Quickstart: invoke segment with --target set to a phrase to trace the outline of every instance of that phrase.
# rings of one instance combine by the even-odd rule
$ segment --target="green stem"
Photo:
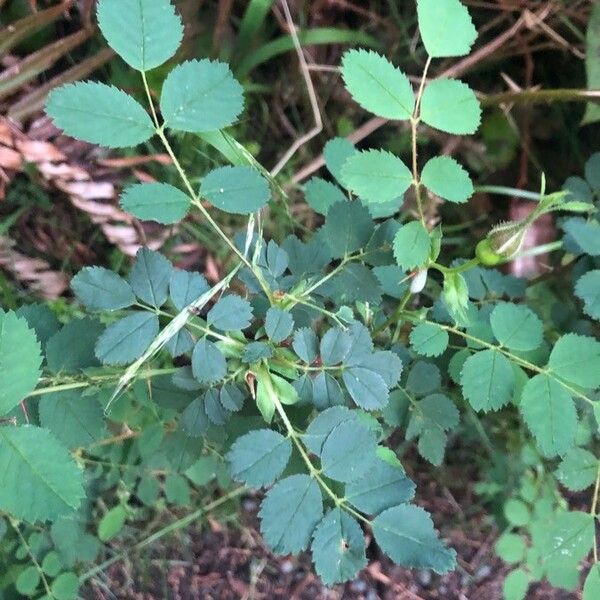
[[[286,429],[288,435],[296,447],[306,465],[310,475],[317,481],[326,494],[330,497],[337,507],[341,507],[358,519],[368,524],[371,524],[368,519],[348,505],[344,498],[338,497],[335,493],[327,484],[321,476],[320,471],[313,464],[300,439],[299,435],[294,428],[287,415],[283,406],[279,400],[277,393],[271,379],[270,373],[267,367],[263,366],[257,370],[257,375],[265,387],[269,396],[275,407]]]
[[[474,258],[455,267],[446,267],[435,262],[430,264],[430,267],[435,269],[439,271],[444,274],[450,274],[461,273],[469,270],[475,267],[479,266],[480,262],[478,258]]]
[[[112,565],[122,560],[133,551],[138,551],[152,544],[167,535],[173,532],[183,528],[197,520],[206,514],[244,493],[247,489],[244,487],[239,487],[204,507],[197,510],[163,528],[134,545],[130,548],[114,556],[84,573],[80,576],[79,581],[82,584],[103,571]]]
[[[590,512],[594,520],[593,550],[594,562],[598,564],[598,550],[596,536],[596,524],[597,508],[600,490],[600,462],[599,462],[597,470],[596,478],[595,482],[594,493],[591,507]]]
[[[22,545],[29,556],[34,567],[38,572],[47,596],[50,598],[56,598],[52,592],[47,580],[44,572],[20,530],[18,521],[15,520],[9,517],[10,524],[16,533]]]

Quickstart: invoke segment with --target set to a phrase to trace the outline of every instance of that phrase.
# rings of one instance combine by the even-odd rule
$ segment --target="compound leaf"
[[[399,198],[410,186],[413,180],[412,173],[400,158],[387,151],[381,150],[369,150],[355,153],[349,157],[342,168],[342,179],[345,186],[368,203],[383,203],[392,201]]]
[[[600,320],[600,269],[596,269],[588,272],[578,279],[575,289],[576,294],[584,303],[584,312],[596,320]]]
[[[390,464],[383,460],[376,460],[363,476],[348,483],[345,492],[346,499],[359,510],[367,514],[375,515],[398,504],[410,501],[414,497],[415,485],[407,476],[402,468]]]
[[[423,356],[432,357],[441,355],[447,348],[449,341],[449,337],[447,331],[435,324],[431,323],[421,323],[412,330],[410,336],[410,341],[412,346],[416,353]]]
[[[585,388],[593,389],[600,386],[600,343],[591,337],[574,334],[568,334],[561,337],[556,343],[549,358],[548,367],[557,375],[566,381]]]
[[[313,531],[323,514],[322,498],[319,485],[315,479],[305,474],[301,474],[288,477],[278,482],[267,494],[262,503],[259,515],[261,522],[261,532],[265,540],[274,552],[281,554],[296,554],[307,548]]]
[[[395,259],[400,266],[407,271],[424,264],[429,257],[431,249],[431,240],[428,232],[421,222],[417,221],[413,221],[402,226],[396,233],[394,238],[393,249]]]
[[[291,455],[292,447],[290,439],[283,436],[279,433],[269,429],[252,431],[236,440],[227,456],[232,477],[236,480],[256,488],[272,484],[281,474],[285,468]]]
[[[289,311],[285,311],[275,307],[271,307],[267,312],[265,323],[265,330],[270,340],[275,343],[280,343],[289,337],[293,330],[294,324],[293,318]]]
[[[97,10],[98,24],[109,45],[132,67],[140,71],[148,71],[162,64],[174,55],[183,38],[183,26],[181,20],[177,15],[170,0],[101,0]]]
[[[270,199],[270,189],[267,180],[254,168],[247,166],[226,166],[211,171],[203,179],[200,188],[200,195],[208,199],[215,207],[229,213],[247,215],[257,211],[264,207]]]
[[[408,77],[381,55],[374,52],[360,49],[347,51],[342,60],[342,75],[346,87],[356,102],[366,110],[378,116],[390,119],[405,120],[412,117],[415,106],[415,97],[413,89]]]
[[[167,77],[163,86],[160,102],[161,112],[168,128],[195,133],[219,130],[232,124],[242,111],[244,102],[243,89],[233,76],[228,66],[220,62],[204,59],[187,61],[174,68]]]
[[[0,416],[8,413],[15,407],[35,388],[41,373],[40,369],[42,361],[41,347],[34,330],[30,329],[26,320],[11,311],[5,312],[0,309],[0,374],[2,382],[0,386]]]
[[[464,56],[468,54],[477,36],[477,32],[466,7],[457,0],[418,0],[417,7],[418,21],[422,39],[428,53],[432,58]]]
[[[71,287],[80,301],[85,305],[88,310],[96,311],[124,309],[130,306],[136,301],[132,289],[128,282],[112,271],[101,267],[85,267],[71,281]]]
[[[231,294],[221,298],[210,310],[207,315],[207,321],[209,325],[223,331],[228,331],[241,330],[247,328],[251,323],[253,314],[252,307],[248,301],[235,294]]]
[[[123,210],[143,221],[155,221],[162,224],[170,224],[178,222],[185,217],[190,207],[191,201],[188,195],[175,187],[164,183],[140,183],[127,188],[121,197],[120,204]]]
[[[426,511],[419,507],[408,504],[404,504],[387,509],[375,518],[372,525],[376,541],[381,548],[395,563],[405,567],[431,569],[440,574],[446,573],[454,568],[456,561],[456,552],[443,546],[436,533],[430,517]]]
[[[464,203],[473,195],[474,191],[473,184],[467,171],[456,161],[450,157],[446,156],[442,156],[431,159],[427,162],[422,171],[421,178],[422,183],[431,191],[435,194],[446,200],[456,203]]]
[[[68,448],[84,448],[100,440],[105,430],[103,410],[100,404],[94,396],[83,396],[79,390],[68,390],[60,393],[45,394],[40,400],[39,406],[40,422],[41,426],[50,431]]]
[[[121,90],[101,83],[93,82],[79,82],[60,87],[50,93],[46,106],[46,111],[53,120],[56,126],[72,137],[91,143],[113,148],[135,146],[149,139],[156,132],[148,114],[136,100]]]
[[[473,134],[478,129],[481,117],[481,108],[473,91],[465,84],[457,80],[449,79],[441,79],[433,81],[427,85],[424,91],[421,104],[421,118],[427,125],[447,133],[458,135]]]
[[[0,509],[8,512],[16,518],[31,522],[52,520],[72,512],[78,508],[84,496],[82,472],[76,465],[66,448],[47,430],[31,426],[2,426],[0,430]]]
[[[103,363],[109,365],[121,365],[129,363],[140,357],[145,352],[159,332],[159,321],[157,316],[150,312],[136,312],[110,325],[99,338],[96,344],[95,350],[97,358]]]
[[[323,518],[314,531],[311,549],[316,571],[325,585],[331,585],[353,579],[360,570],[364,568],[367,564],[364,535],[358,523],[347,513],[339,508],[334,508]]]
[[[136,296],[141,300],[152,306],[158,308],[164,304],[168,298],[169,284],[172,272],[172,265],[164,256],[143,246],[137,253],[135,262],[131,271],[129,281]]]
[[[373,431],[357,420],[345,420],[336,426],[326,438],[321,450],[321,466],[323,471],[328,477],[343,482],[348,482],[364,475],[373,463],[376,455],[377,440]]]
[[[525,421],[545,456],[550,457],[565,454],[574,444],[577,427],[577,415],[574,403],[569,393],[555,380],[544,374],[539,374],[528,381],[523,390],[520,405],[520,409]]]
[[[195,345],[192,357],[192,368],[194,376],[199,381],[205,383],[212,383],[222,380],[227,371],[226,359],[217,346],[204,338]]]
[[[582,448],[571,448],[563,458],[556,472],[557,479],[568,489],[575,492],[581,491],[589,487],[594,483],[598,469],[598,459],[590,452]]]
[[[513,394],[515,383],[515,375],[510,361],[502,354],[495,350],[484,350],[469,357],[464,363],[461,375],[461,382],[464,396],[475,410],[494,411],[498,410],[509,402]]]
[[[525,306],[508,303],[501,303],[496,306],[490,316],[490,324],[495,337],[503,345],[513,350],[526,351],[533,350],[539,347],[543,340],[543,325],[540,319],[532,310]]]

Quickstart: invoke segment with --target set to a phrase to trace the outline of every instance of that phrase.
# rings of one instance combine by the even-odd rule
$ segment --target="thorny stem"
[[[431,57],[428,57],[421,79],[417,96],[416,98],[414,111],[410,120],[411,126],[412,158],[412,165],[413,183],[415,187],[415,196],[420,219],[424,227],[426,227],[426,223],[422,204],[421,189],[421,184],[419,176],[417,160],[418,155],[417,150],[417,132],[420,121],[420,106],[426,80],[428,71],[431,64]]]
[[[22,545],[29,556],[34,567],[37,571],[39,575],[46,593],[49,598],[56,598],[52,592],[47,580],[44,572],[26,540],[25,539],[19,527],[19,522],[9,517],[10,524],[16,533]]]
[[[590,513],[594,521],[593,549],[594,562],[597,563],[598,561],[598,552],[596,530],[596,526],[597,508],[600,490],[600,462],[597,469],[597,471],[593,499],[591,508]]]
[[[257,271],[251,263],[229,238],[212,217],[208,211],[203,205],[200,197],[196,192],[168,140],[164,131],[164,125],[160,124],[156,113],[150,91],[145,74],[142,71],[142,78],[147,98],[150,105],[156,132],[173,163],[184,185],[192,200],[193,205],[198,209],[206,220],[227,245],[242,262],[246,266],[253,272],[271,304],[273,304],[273,296],[261,273]]]

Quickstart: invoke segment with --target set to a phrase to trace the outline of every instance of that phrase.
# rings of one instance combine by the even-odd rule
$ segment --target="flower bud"
[[[528,229],[531,223],[531,219],[527,218],[519,221],[511,221],[500,224],[491,229],[486,238],[489,243],[489,249],[500,257],[505,260],[513,258],[518,253],[522,246]]]

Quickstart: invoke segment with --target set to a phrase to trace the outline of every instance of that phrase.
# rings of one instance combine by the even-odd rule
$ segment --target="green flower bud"
[[[532,221],[531,217],[522,220],[505,222],[498,225],[491,229],[486,238],[489,243],[489,249],[504,260],[512,259],[518,253],[522,246],[528,229]]]

